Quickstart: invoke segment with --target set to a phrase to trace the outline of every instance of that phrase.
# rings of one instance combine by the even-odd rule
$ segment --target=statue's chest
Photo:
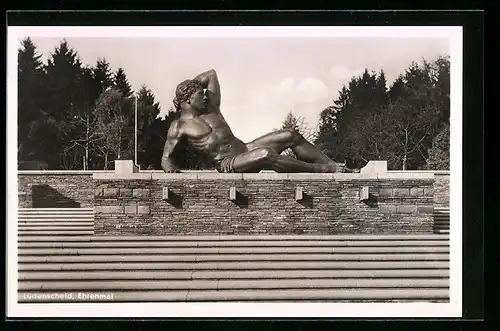
[[[204,118],[195,118],[186,123],[184,127],[184,131],[187,136],[192,139],[198,139],[206,137],[212,134],[214,130],[215,126],[214,122],[208,119]]]

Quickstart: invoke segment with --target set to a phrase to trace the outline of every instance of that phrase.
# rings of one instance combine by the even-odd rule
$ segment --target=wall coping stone
[[[114,173],[114,171],[112,170],[18,170],[18,175],[92,175],[96,173]]]
[[[399,180],[424,179],[434,179],[434,173],[397,173],[375,174],[347,173],[220,173],[216,172],[180,173],[141,173],[118,174],[114,173],[97,173],[93,174],[93,180],[234,180],[287,180],[291,181],[314,180],[348,181],[353,180],[384,180],[388,179]]]
[[[111,172],[113,173],[94,173],[93,175],[93,179],[96,180],[122,180],[126,179],[131,180],[151,180],[152,178],[152,174],[150,173],[117,173]]]
[[[450,175],[450,170],[388,170],[388,173],[400,173],[404,174],[419,173],[432,173],[436,175]]]
[[[18,170],[18,175],[91,175],[95,173],[114,173],[114,170]],[[450,171],[448,170],[388,170],[386,174],[402,174],[425,173],[431,173],[437,175],[450,175]],[[182,174],[215,173],[219,173],[215,170],[182,170],[181,172]],[[140,170],[139,173],[144,173],[156,175],[161,173],[161,175],[166,174],[161,170]],[[261,171],[260,174],[272,174],[277,172],[271,171]],[[177,173],[172,175],[178,175]]]

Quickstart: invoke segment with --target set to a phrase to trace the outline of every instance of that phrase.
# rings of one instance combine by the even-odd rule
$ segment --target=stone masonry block
[[[137,213],[140,214],[150,214],[150,207],[148,206],[138,206],[137,209]]]
[[[104,191],[104,196],[109,197],[113,197],[118,195],[119,190],[116,188],[105,188]]]
[[[434,210],[434,207],[432,206],[419,206],[417,207],[418,213],[427,214],[433,214]]]
[[[380,188],[379,191],[379,197],[389,197],[393,196],[393,188]]]
[[[139,188],[137,189],[133,189],[133,197],[149,197],[150,191],[149,189],[143,189]]]
[[[389,214],[393,213],[397,211],[397,207],[393,205],[381,205],[379,208],[379,212],[383,214]]]
[[[400,213],[416,213],[417,211],[417,206],[415,205],[402,205],[397,207],[397,211]]]
[[[132,189],[122,188],[121,188],[119,192],[119,195],[122,197],[131,197],[132,195]]]
[[[97,214],[123,214],[124,212],[124,207],[122,206],[95,206],[94,209],[94,213]]]
[[[94,196],[103,196],[103,189],[101,188],[97,188],[99,189],[94,189]]]
[[[424,192],[423,188],[410,188],[410,195],[414,197],[423,196],[424,194]]]
[[[137,206],[133,205],[128,205],[126,206],[125,207],[125,214],[136,214],[137,212]]]
[[[399,197],[405,197],[409,196],[409,189],[407,188],[395,188],[394,191],[394,196]]]
[[[432,188],[425,188],[423,189],[424,193],[423,191],[424,196],[429,197],[433,196],[434,192],[434,189]]]

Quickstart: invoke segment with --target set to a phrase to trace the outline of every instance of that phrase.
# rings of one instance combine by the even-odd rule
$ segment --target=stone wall
[[[111,171],[18,171],[19,208],[58,208],[95,207],[96,233],[100,235],[130,234],[147,235],[212,233],[255,234],[263,233],[276,234],[301,233],[310,234],[359,233],[431,233],[433,207],[450,207],[449,172],[411,171],[391,171],[375,175],[369,172],[358,174],[288,174],[267,173],[253,174],[220,174],[216,172],[198,171],[170,174],[155,171],[126,174],[117,174]],[[363,186],[369,189],[369,200],[360,201],[360,194]],[[228,199],[231,186],[238,190],[235,202]],[[298,202],[295,197],[297,187],[303,188],[304,198]],[[163,199],[164,188],[168,188],[169,201]]]
[[[89,207],[93,207],[93,183],[92,176],[93,172],[87,171],[19,171],[18,176],[18,196],[19,200],[18,205],[21,208],[66,208]]]
[[[95,231],[97,235],[171,235],[202,234],[347,234],[432,233],[432,220],[434,184],[434,174],[419,174],[411,176],[393,175],[376,176],[359,174],[279,174],[275,173],[245,174],[194,173],[183,174],[138,173],[125,175],[94,174]],[[360,201],[360,190],[366,186],[370,192],[368,200]],[[303,200],[296,201],[295,196],[297,187],[303,188]],[[231,202],[229,193],[232,186],[237,190],[236,200]],[[168,200],[164,200],[164,190],[168,190]]]
[[[435,190],[434,199],[434,207],[439,208],[450,207],[450,177],[449,173],[445,172],[439,172],[435,174],[434,192]]]

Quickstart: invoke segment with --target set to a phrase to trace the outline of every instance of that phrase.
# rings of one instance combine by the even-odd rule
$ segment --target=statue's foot
[[[338,163],[334,162],[334,163],[321,164],[321,167],[319,172],[328,173],[359,173],[361,169],[353,168],[347,168],[345,163]]]
[[[359,173],[360,171],[360,169],[353,168],[353,169],[346,167],[346,163],[330,163],[332,164],[328,164],[331,168],[332,170],[327,172],[344,173]]]

